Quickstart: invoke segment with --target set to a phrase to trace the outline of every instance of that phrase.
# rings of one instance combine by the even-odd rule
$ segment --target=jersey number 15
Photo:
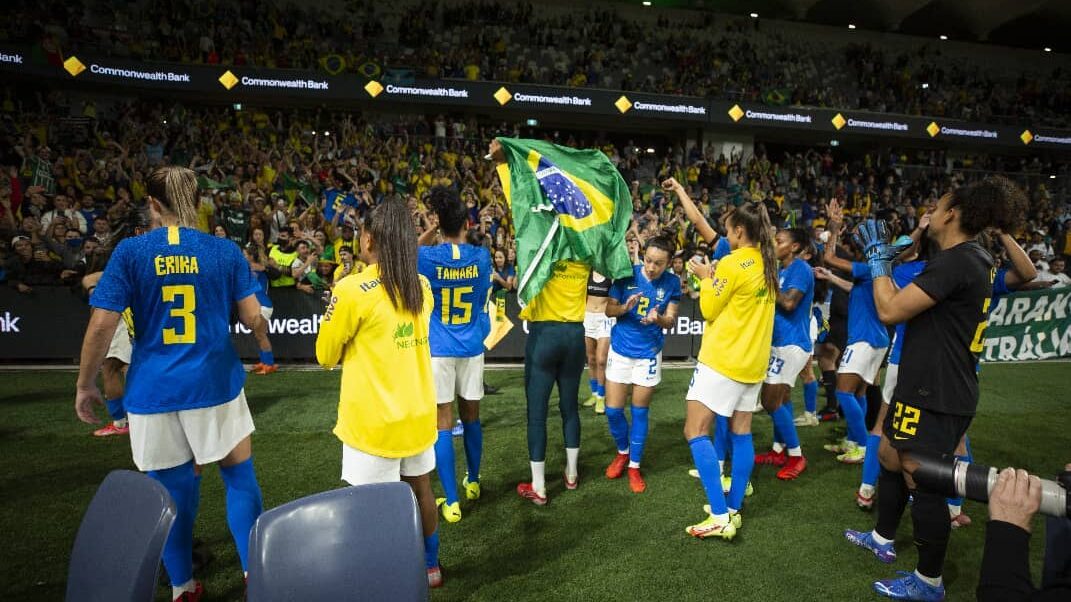
[[[475,287],[469,286],[451,288],[444,288],[441,292],[441,322],[445,325],[460,325],[469,323],[472,318],[472,311],[473,305],[471,300],[465,300],[464,296],[473,293]]]

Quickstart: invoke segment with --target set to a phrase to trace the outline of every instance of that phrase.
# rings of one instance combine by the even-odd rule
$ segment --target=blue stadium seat
[[[151,602],[154,597],[163,548],[176,515],[172,500],[164,487],[144,474],[126,470],[115,470],[108,474],[92,499],[79,528],[71,554],[65,600],[72,601]]]
[[[402,481],[343,488],[306,497],[273,509],[260,516],[251,533],[247,598],[251,602],[302,600],[306,602],[352,600],[373,601],[385,600],[405,602],[428,599],[428,592],[420,517],[411,488]]]

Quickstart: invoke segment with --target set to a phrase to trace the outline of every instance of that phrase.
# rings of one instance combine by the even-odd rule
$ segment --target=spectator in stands
[[[87,231],[88,227],[85,217],[78,211],[70,207],[70,200],[64,195],[56,195],[53,200],[53,210],[47,212],[42,216],[41,221],[42,229],[47,232],[54,219],[58,216],[66,217],[67,227],[75,229],[80,233],[84,235]]]
[[[9,258],[6,268],[8,284],[21,293],[32,293],[35,286],[52,286],[61,284],[60,276],[64,266],[58,262],[50,260],[47,251],[34,251],[29,237],[20,235],[13,238],[10,244],[15,254]]]
[[[1054,288],[1059,288],[1071,286],[1071,279],[1066,272],[1066,263],[1064,257],[1056,256],[1051,259],[1048,270],[1039,271],[1037,281],[1043,283],[1051,283],[1047,285]]]
[[[269,253],[270,265],[275,265],[281,274],[270,282],[272,288],[295,287],[296,281],[290,268],[297,259],[298,253],[291,238],[291,230],[289,226],[284,226],[278,234],[278,240],[276,245],[272,247]]]

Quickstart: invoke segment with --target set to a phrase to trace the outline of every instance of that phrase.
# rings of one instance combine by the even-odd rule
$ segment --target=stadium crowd
[[[200,228],[252,248],[255,260],[270,267],[274,287],[294,286],[310,294],[320,294],[342,276],[361,271],[353,228],[368,210],[389,197],[406,199],[418,235],[435,223],[424,201],[434,185],[457,189],[469,208],[472,241],[490,249],[504,284],[512,273],[515,255],[511,218],[493,169],[481,156],[489,137],[522,135],[520,126],[488,126],[443,116],[366,119],[354,114],[250,108],[240,111],[136,101],[97,106],[90,100],[79,102],[53,92],[35,111],[20,103],[21,119],[4,121],[9,152],[0,159],[0,226],[3,279],[23,293],[35,286],[73,284],[105,262],[109,248],[133,229],[131,220],[145,196],[147,171],[160,164],[188,165],[200,175]],[[635,219],[629,238],[634,251],[654,235],[667,235],[677,242],[680,271],[686,259],[705,245],[672,196],[666,196],[658,183],[671,176],[682,182],[714,224],[728,208],[750,200],[764,202],[777,224],[824,228],[828,199],[838,199],[854,219],[875,215],[898,221],[910,232],[925,207],[932,205],[942,192],[994,172],[1007,173],[1028,189],[1032,202],[1027,227],[1017,235],[1039,267],[1058,281],[1071,251],[1071,212],[1063,178],[1049,179],[1058,168],[1036,158],[954,157],[938,152],[897,150],[841,157],[828,148],[769,152],[760,144],[750,153],[716,154],[715,145],[669,148],[653,154],[629,141],[623,145],[565,135],[553,140],[569,146],[601,147],[631,184]],[[64,119],[73,110],[86,118]]]
[[[700,15],[629,12],[616,4],[573,7],[497,3],[484,1],[382,3],[360,0],[311,5],[243,1],[150,3],[80,0],[76,2],[24,3],[0,28],[0,39],[33,45],[36,59],[58,64],[75,52],[94,52],[117,57],[208,64],[317,69],[330,73],[353,72],[372,78],[443,77],[632,90],[767,103],[830,107],[1013,123],[1068,126],[1065,107],[1071,104],[1071,75],[1066,68],[1039,60],[1032,69],[999,70],[984,56],[953,58],[933,43],[899,47],[821,37],[785,24],[704,12]]]

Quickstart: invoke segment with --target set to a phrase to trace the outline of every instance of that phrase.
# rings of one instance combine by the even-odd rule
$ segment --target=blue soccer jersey
[[[637,294],[641,295],[638,303],[633,309],[617,317],[616,322],[611,332],[611,346],[615,353],[633,359],[653,359],[662,351],[665,336],[662,328],[656,324],[643,324],[639,321],[656,307],[660,315],[664,315],[670,303],[680,303],[680,278],[667,270],[655,281],[648,280],[641,265],[635,265],[632,277],[615,281],[610,290],[609,296],[622,305],[632,296]]]
[[[848,328],[847,345],[862,342],[866,343],[875,348],[889,347],[889,336],[885,326],[879,320],[873,296],[873,283],[869,267],[866,263],[854,262],[852,266],[852,274],[854,285],[849,297]]]
[[[926,261],[912,261],[897,265],[893,270],[892,277],[897,288],[902,289],[909,285],[915,278],[925,267]],[[895,337],[889,359],[889,364],[899,364],[901,352],[904,342],[904,334],[906,330],[906,322],[901,322],[895,326]]]
[[[722,235],[717,241],[712,252],[712,260],[720,260],[731,253],[731,248],[728,239]]]
[[[273,307],[272,301],[268,295],[269,281],[266,271],[252,271],[254,277],[258,285],[258,289],[255,294],[257,299],[261,306],[269,308]]]
[[[779,272],[779,288],[783,292],[793,289],[799,290],[803,295],[793,311],[785,311],[778,305],[776,309],[772,343],[773,347],[797,346],[807,352],[811,352],[813,347],[810,330],[811,314],[810,309],[813,303],[814,289],[814,276],[812,267],[801,259],[797,259]]]
[[[245,375],[242,365],[231,343],[229,321],[234,303],[257,293],[258,285],[238,246],[226,239],[217,238],[190,228],[166,227],[123,241],[116,247],[90,300],[92,307],[118,312],[130,307],[133,312],[136,338],[126,382],[125,404],[128,411],[137,414],[150,414],[216,406],[236,398],[244,385]]]
[[[999,268],[996,272],[994,280],[993,289],[989,311],[992,312],[1001,297],[1014,292],[1007,284],[1006,276],[1008,272],[1007,268]]]
[[[440,245],[419,247],[418,271],[430,281],[435,303],[429,331],[431,353],[433,357],[474,357],[484,352],[484,341],[490,331],[490,319],[486,309],[491,287],[492,268],[490,255],[485,248],[464,244],[459,245],[446,243]]]

